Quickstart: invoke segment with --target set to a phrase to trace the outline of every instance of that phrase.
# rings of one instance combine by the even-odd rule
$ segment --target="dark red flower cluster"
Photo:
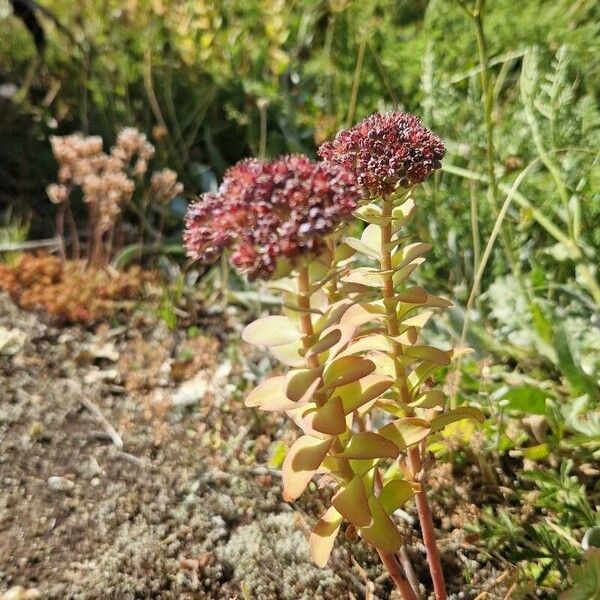
[[[232,250],[231,262],[251,279],[269,278],[275,270],[278,260],[284,259],[293,265],[299,256],[319,252],[323,247],[323,237],[333,231],[342,222],[350,219],[360,197],[354,174],[340,165],[328,162],[314,163],[303,155],[291,155],[272,161],[245,159],[227,171],[218,192],[205,194],[188,209],[184,239],[189,257],[206,262],[212,261],[226,249]]]
[[[358,182],[370,195],[388,195],[398,186],[406,188],[423,181],[435,170],[440,168],[445,149],[443,142],[439,137],[423,126],[417,117],[404,112],[392,112],[387,114],[375,113],[349,130],[340,131],[333,140],[322,145],[319,149],[319,154],[323,159],[335,162],[354,172]]]

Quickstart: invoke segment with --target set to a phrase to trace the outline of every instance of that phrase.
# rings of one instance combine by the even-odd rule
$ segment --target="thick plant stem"
[[[393,197],[387,196],[383,198],[382,215],[386,224],[381,226],[381,244],[380,248],[384,303],[387,311],[386,319],[388,334],[392,336],[397,336],[399,332],[396,310],[397,306],[394,289],[392,268],[391,253],[392,224],[391,220],[393,204]],[[440,557],[435,538],[433,522],[425,490],[423,488],[415,496],[419,518],[436,600],[446,600],[446,593]],[[396,384],[398,389],[400,401],[410,415],[410,410],[407,406],[410,401],[410,395],[405,370],[396,359]],[[420,477],[422,466],[420,451],[416,445],[408,449],[409,467],[414,477]],[[397,358],[402,355],[402,344],[395,342],[395,353]]]
[[[421,473],[423,468],[420,452],[418,446],[412,446],[408,451],[408,461],[409,467],[414,476],[421,479],[422,488],[420,492],[415,494],[415,500],[422,532],[423,540],[427,555],[429,567],[434,589],[436,600],[446,600],[446,593],[441,561],[436,541],[434,526],[425,488],[425,481],[423,481]]]
[[[393,555],[378,549],[379,555],[391,578],[394,582],[404,600],[419,600],[413,588],[406,577],[401,566]]]
[[[310,308],[310,288],[308,266],[303,266],[298,270],[297,283],[297,288],[298,292],[297,297],[298,306],[304,311],[299,313],[299,323],[301,332],[304,333],[303,344],[306,351],[311,347],[312,339],[311,339],[314,334],[311,317]],[[315,355],[311,355],[307,360],[307,367],[312,368],[318,366],[318,360]]]

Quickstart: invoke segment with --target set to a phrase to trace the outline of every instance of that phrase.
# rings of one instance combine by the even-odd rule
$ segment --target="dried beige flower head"
[[[47,186],[46,191],[50,199],[53,204],[63,204],[68,200],[69,196],[69,189],[66,185],[53,183]]]
[[[150,189],[151,197],[158,203],[165,204],[169,202],[175,197],[183,192],[184,187],[182,183],[178,182],[178,177],[176,172],[170,169],[164,169],[153,173],[151,180]]]

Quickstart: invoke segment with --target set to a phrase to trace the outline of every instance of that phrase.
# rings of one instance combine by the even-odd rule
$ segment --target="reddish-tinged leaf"
[[[319,386],[321,382],[322,367],[318,367],[313,369],[298,369],[290,371],[286,377],[285,393],[288,398],[295,402],[306,402],[310,400]]]
[[[393,378],[381,376],[375,372],[358,381],[336,389],[336,393],[341,395],[345,414],[349,414],[371,401],[377,398],[391,387],[394,382]]]
[[[336,358],[334,361],[326,366],[323,375],[324,384],[327,389],[338,387],[358,380],[372,373],[375,369],[375,365],[372,361],[358,357],[351,356]]]
[[[381,428],[378,433],[395,443],[401,451],[407,447],[418,443],[426,437],[430,433],[431,429],[430,423],[426,420],[414,417],[407,417],[395,420]]]
[[[272,346],[268,348],[270,353],[279,361],[284,365],[297,368],[305,366],[305,359],[300,354],[303,347],[301,341],[296,341],[288,344],[277,346]]]
[[[342,330],[337,326],[327,332],[323,332],[320,338],[309,350],[306,355],[308,357],[317,355],[328,350],[340,341],[342,334]]]
[[[341,397],[337,396],[330,399],[322,406],[315,409],[311,408],[308,412],[304,413],[304,421],[309,427],[318,432],[330,435],[338,435],[344,433],[347,427],[346,420],[346,416],[344,412]]]
[[[351,523],[359,527],[368,526],[372,522],[367,495],[364,484],[360,476],[356,476],[349,482],[342,486],[332,499],[332,504],[343,517]]]
[[[390,440],[373,432],[366,431],[353,434],[343,450],[340,454],[335,454],[336,457],[342,457],[350,459],[396,458],[399,453],[398,447]]]
[[[402,538],[395,524],[387,513],[379,500],[375,497],[370,497],[368,503],[370,512],[373,518],[372,523],[368,526],[360,528],[360,533],[363,539],[377,548],[387,552],[398,552],[402,543]]]
[[[462,406],[437,416],[431,421],[431,428],[432,432],[441,430],[450,424],[465,419],[471,419],[483,424],[485,420],[485,416],[482,411],[477,408],[469,406]]]
[[[290,501],[297,499],[302,493],[321,464],[332,444],[334,438],[321,439],[307,434],[297,439],[288,452],[284,461],[282,469],[283,495],[285,500]]]
[[[384,486],[379,496],[379,500],[386,513],[390,515],[413,497],[415,492],[414,485],[405,480],[400,480],[396,479],[389,482]]]
[[[290,401],[285,394],[285,376],[278,376],[266,380],[261,383],[249,393],[245,401],[246,407],[258,407],[262,410],[267,411],[272,411],[287,410],[296,406],[295,403]]]
[[[417,305],[426,302],[428,295],[426,291],[421,287],[415,286],[404,290],[395,296],[396,301],[401,302],[413,304]]]
[[[325,568],[332,550],[337,535],[343,519],[339,512],[334,507],[330,507],[313,529],[310,538],[310,551],[312,559],[317,566],[321,568]]]

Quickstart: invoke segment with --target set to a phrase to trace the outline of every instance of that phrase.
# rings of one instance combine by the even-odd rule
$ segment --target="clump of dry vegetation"
[[[155,275],[135,266],[124,272],[107,269],[86,269],[83,261],[62,261],[57,257],[45,254],[36,255],[26,254],[14,265],[0,265],[0,287],[8,293],[18,305],[28,310],[40,310],[71,323],[91,324],[131,305],[131,301],[143,297],[145,285],[155,279]]]

